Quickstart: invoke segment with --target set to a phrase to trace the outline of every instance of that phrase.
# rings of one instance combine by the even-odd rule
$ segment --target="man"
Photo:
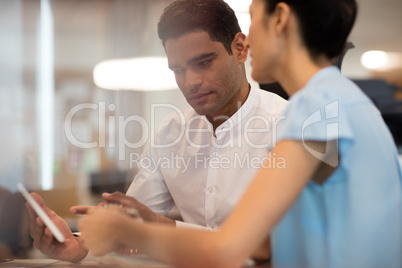
[[[275,128],[286,105],[286,101],[274,94],[250,87],[247,81],[244,63],[247,59],[248,49],[245,43],[246,36],[241,31],[233,11],[223,0],[178,0],[167,7],[162,15],[158,24],[158,33],[165,49],[170,69],[174,72],[178,86],[192,108],[179,113],[168,115],[154,135],[153,143],[149,143],[141,158],[149,160],[150,165],[140,169],[126,195],[120,193],[104,194],[104,199],[108,202],[120,203],[124,206],[136,208],[144,220],[174,224],[178,227],[185,227],[215,229],[222,223],[239,199],[258,169],[263,165],[281,165],[281,159],[268,159],[267,152],[275,144]],[[88,254],[80,237],[74,237],[62,219],[50,211],[51,216],[66,237],[66,243],[58,244],[29,207],[31,226],[31,234],[34,239],[34,246],[53,258],[78,262]],[[174,221],[164,216],[175,204],[185,222]],[[72,212],[76,213],[85,212],[86,207],[73,207]],[[36,199],[48,210],[40,198],[33,194]]]

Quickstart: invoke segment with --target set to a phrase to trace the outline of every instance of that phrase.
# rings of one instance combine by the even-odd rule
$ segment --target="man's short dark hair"
[[[158,23],[158,35],[162,42],[163,47],[168,39],[176,39],[186,34],[199,31],[204,31],[208,33],[212,41],[216,41],[222,43],[230,56],[232,53],[231,48],[231,44],[236,34],[241,31],[236,17],[234,12],[224,0],[177,0],[166,7]]]

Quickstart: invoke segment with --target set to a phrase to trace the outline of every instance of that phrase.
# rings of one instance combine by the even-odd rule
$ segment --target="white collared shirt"
[[[238,201],[259,169],[263,164],[271,166],[281,165],[274,156],[267,153],[276,142],[275,126],[283,119],[283,112],[288,102],[275,94],[251,87],[249,95],[246,101],[236,113],[217,128],[214,135],[212,126],[205,116],[198,115],[193,109],[189,109],[169,115],[154,134],[137,163],[139,170],[126,194],[132,196],[158,214],[166,215],[175,204],[185,223],[177,221],[175,226],[182,227],[196,225],[214,229],[220,226]]]

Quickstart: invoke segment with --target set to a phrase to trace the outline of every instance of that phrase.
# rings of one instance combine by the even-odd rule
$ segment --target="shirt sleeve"
[[[126,194],[135,198],[140,202],[148,207],[154,212],[164,216],[171,210],[174,205],[174,202],[167,186],[163,178],[163,175],[160,170],[155,159],[157,159],[157,153],[156,149],[152,149],[148,143],[141,157],[141,159],[137,162],[139,166],[139,170],[129,188],[128,189]]]
[[[316,94],[310,91],[305,92],[300,92],[292,98],[285,112],[285,119],[279,124],[277,140],[289,139],[294,140],[306,141],[310,140],[321,141],[337,140],[345,138],[346,139],[352,139],[353,135],[347,114],[346,115],[347,110],[342,99],[336,99],[321,93]]]
[[[198,225],[181,221],[176,221],[176,227],[179,228],[184,228],[200,230],[209,231],[214,231],[216,230],[209,227]]]

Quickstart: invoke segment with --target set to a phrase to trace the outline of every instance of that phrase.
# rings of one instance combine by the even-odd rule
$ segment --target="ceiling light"
[[[370,51],[368,51],[362,54],[361,59],[361,64],[365,67],[372,70],[381,68],[382,67],[386,64],[388,60],[388,56],[386,52],[382,51],[374,50]]]
[[[95,85],[103,89],[118,90],[154,91],[176,89],[177,86],[173,72],[168,69],[167,58],[165,57],[139,57],[141,58],[121,59],[110,60],[99,63],[95,67],[93,73],[93,77]]]

